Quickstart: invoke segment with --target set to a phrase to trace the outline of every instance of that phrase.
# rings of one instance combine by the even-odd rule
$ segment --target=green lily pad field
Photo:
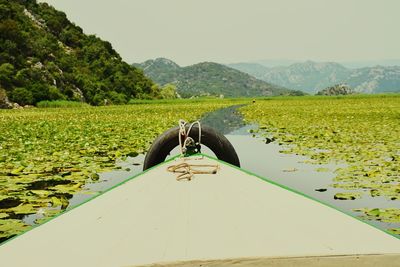
[[[116,160],[138,155],[146,150],[157,135],[171,127],[177,125],[178,120],[182,118],[188,121],[199,119],[205,113],[231,105],[231,101],[175,101],[177,102],[157,103],[139,102],[135,105],[98,107],[30,109],[18,110],[0,110],[0,242],[5,240],[27,229],[31,226],[24,223],[23,218],[30,214],[41,214],[40,222],[55,215],[66,208],[72,195],[80,191],[87,182],[95,182],[99,177],[98,173],[109,171],[116,167]]]
[[[339,193],[335,196],[338,201],[348,201],[366,196],[375,197],[382,197],[397,204],[400,199],[400,95],[377,95],[375,96],[318,97],[284,98],[274,98],[258,100],[253,104],[242,107],[241,111],[248,122],[257,123],[260,127],[254,131],[270,140],[275,140],[283,145],[281,153],[286,153],[307,156],[310,163],[320,164],[325,163],[340,163],[342,167],[335,170],[336,175],[331,186],[335,188],[349,190],[349,193]],[[390,222],[400,223],[399,209],[384,209],[385,218],[390,218]],[[379,210],[380,207],[360,207],[359,213],[366,210]],[[377,217],[365,212],[360,217],[373,220]],[[399,230],[390,230],[394,232]]]

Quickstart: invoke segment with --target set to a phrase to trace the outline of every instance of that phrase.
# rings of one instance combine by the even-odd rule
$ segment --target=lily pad
[[[31,227],[19,220],[13,219],[0,219],[0,242],[2,242],[20,233],[29,229]]]
[[[25,215],[32,214],[36,213],[38,206],[37,206],[30,204],[22,204],[18,206],[7,210],[7,212],[13,212],[11,213],[16,214]]]
[[[51,196],[52,206],[55,207],[61,207],[59,208],[64,209],[68,207],[69,203],[68,199],[64,196],[62,195],[58,197],[53,196],[52,198]]]
[[[361,198],[361,193],[347,192],[349,193],[345,192],[347,193],[337,193],[334,195],[334,199],[339,200],[354,200],[360,198]]]
[[[317,168],[316,171],[319,172],[328,172],[331,170],[328,168],[324,168],[320,167],[322,168]]]
[[[393,234],[400,235],[400,228],[392,228],[387,230],[389,231],[389,232]]]
[[[364,208],[360,209],[355,209],[354,211],[358,212],[362,212],[364,214],[364,218],[371,220],[376,220],[388,223],[400,223],[400,209],[394,208],[389,208],[383,209],[375,208],[371,209],[367,208]]]
[[[328,190],[325,188],[321,188],[319,189],[315,189],[315,191],[320,192],[325,192]]]
[[[6,209],[18,206],[19,205],[22,203],[21,199],[13,197],[8,197],[4,196],[0,198],[0,209]]]

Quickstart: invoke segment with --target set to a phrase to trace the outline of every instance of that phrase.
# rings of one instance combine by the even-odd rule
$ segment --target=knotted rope
[[[216,174],[219,169],[219,165],[203,164],[189,164],[185,162],[176,165],[172,165],[167,168],[167,171],[175,173],[181,173],[181,174],[177,176],[176,180],[178,181],[186,179],[186,180],[191,181],[194,175],[197,174]]]
[[[190,124],[190,125],[187,132],[186,131],[186,126],[188,123],[181,119],[179,121],[179,134],[178,134],[180,150],[181,150],[181,155],[183,156],[186,154],[188,145],[189,146],[194,147],[201,144],[201,125],[199,121],[196,121]],[[195,124],[197,124],[199,129],[199,134],[198,141],[197,145],[194,140],[194,139],[189,136],[190,132]],[[183,145],[182,142],[182,137],[183,139]]]
[[[184,156],[192,155],[194,150],[194,153],[200,153],[201,137],[201,125],[199,121],[196,121],[190,124],[186,132],[186,126],[188,123],[181,119],[179,122],[179,131],[178,136],[181,155],[182,160],[185,160]],[[197,164],[191,164],[184,162],[179,164],[168,166],[167,171],[176,173],[180,173],[176,178],[178,181],[182,180],[186,180],[190,181],[195,174],[216,174],[219,169],[219,165]],[[192,129],[197,123],[199,130],[198,143],[195,142],[194,139],[189,136]],[[192,154],[188,149],[188,148],[192,150]]]

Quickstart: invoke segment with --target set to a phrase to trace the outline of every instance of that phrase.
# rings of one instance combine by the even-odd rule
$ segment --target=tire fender
[[[215,154],[218,159],[233,165],[240,167],[239,159],[234,148],[225,136],[208,126],[202,125],[201,128],[201,144],[211,149]],[[173,149],[179,145],[179,141],[178,137],[179,133],[179,127],[175,127],[168,130],[156,138],[147,153],[144,160],[143,171],[165,161],[166,158]],[[199,141],[199,128],[195,125],[190,131],[189,136],[194,139],[195,143]],[[186,126],[186,131],[189,129]]]

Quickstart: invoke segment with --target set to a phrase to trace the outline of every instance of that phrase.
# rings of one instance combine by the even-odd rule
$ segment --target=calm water
[[[339,192],[350,192],[348,191],[331,187],[332,179],[336,176],[333,172],[335,169],[343,166],[331,164],[321,164],[319,165],[304,163],[307,158],[301,156],[285,154],[278,152],[284,148],[274,142],[267,144],[263,138],[249,133],[249,129],[255,129],[257,125],[247,125],[243,122],[243,118],[237,111],[238,106],[231,106],[206,115],[201,121],[204,124],[212,127],[225,135],[235,148],[236,151],[239,156],[242,168],[258,175],[312,197],[353,215],[361,215],[352,211],[355,208],[362,208],[366,207],[371,208],[400,208],[400,201],[396,201],[388,200],[382,197],[371,197],[367,191],[361,199],[351,200],[335,200],[333,196]],[[130,158],[126,161],[117,163],[122,169],[114,171],[100,174],[100,178],[98,182],[85,185],[85,190],[78,194],[74,195],[70,202],[70,207],[75,206],[92,197],[94,192],[102,192],[131,177],[142,172],[143,163],[145,155],[142,154],[134,158]],[[369,222],[383,229],[400,227],[400,224],[390,224],[377,221],[371,221]],[[25,221],[31,224],[38,216],[38,214],[26,216]],[[208,148],[202,146],[202,152],[209,155],[216,156]],[[329,172],[317,172],[316,168],[328,168]],[[179,149],[177,148],[171,152],[171,156],[179,154]],[[324,192],[315,191],[316,189],[328,189]]]

